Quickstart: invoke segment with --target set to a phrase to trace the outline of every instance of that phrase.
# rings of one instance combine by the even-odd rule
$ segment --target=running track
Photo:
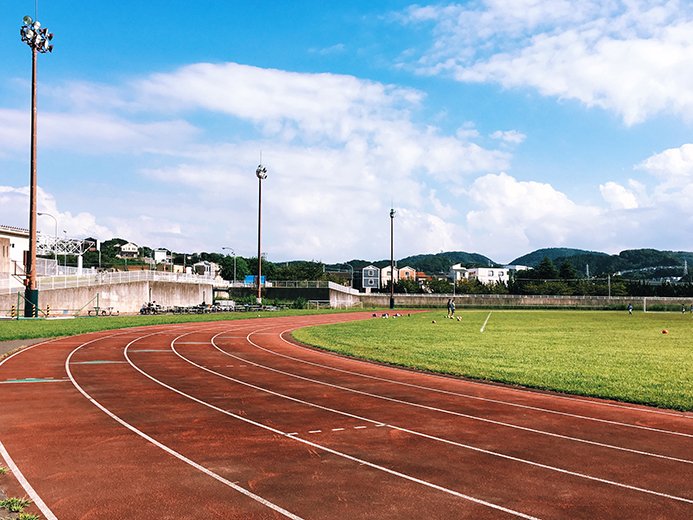
[[[162,326],[111,331],[54,340],[23,350],[0,363],[0,452],[47,519],[63,519],[398,518],[693,519],[693,415],[515,389],[417,373],[352,360],[290,344],[288,331],[300,326],[365,318],[363,313]]]

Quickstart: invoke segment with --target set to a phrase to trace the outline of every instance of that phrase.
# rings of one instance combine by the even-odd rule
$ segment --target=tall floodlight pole
[[[262,225],[261,227],[262,217],[262,180],[267,178],[267,169],[260,164],[257,168],[255,173],[258,179],[258,191],[259,195],[258,212],[258,266],[257,289],[257,304],[262,304],[261,285],[262,268],[261,261],[262,263],[261,244],[261,233]]]
[[[23,19],[23,24],[20,29],[21,40],[29,45],[32,51],[31,135],[30,172],[29,242],[29,253],[25,263],[26,278],[25,285],[25,296],[24,317],[36,316],[38,309],[38,290],[36,265],[37,239],[37,169],[36,165],[37,147],[37,106],[36,102],[37,84],[37,57],[38,53],[52,52],[53,46],[49,43],[53,38],[53,34],[49,33],[46,28],[41,28],[41,23],[27,15]]]
[[[391,274],[390,287],[390,309],[395,309],[394,292],[394,233],[394,224],[395,210],[392,208],[390,212],[391,224],[390,234],[391,250],[391,260],[390,265],[391,269],[390,274]]]

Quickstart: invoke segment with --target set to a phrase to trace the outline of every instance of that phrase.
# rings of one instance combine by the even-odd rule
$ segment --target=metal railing
[[[68,274],[53,276],[38,277],[38,290],[44,290],[70,288],[127,283],[151,281],[198,284],[203,283],[213,284],[215,280],[211,277],[182,273],[172,273],[156,271],[118,271],[114,272],[97,272],[80,275]]]

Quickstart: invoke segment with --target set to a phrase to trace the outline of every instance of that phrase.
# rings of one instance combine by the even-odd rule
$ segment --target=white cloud
[[[520,144],[526,139],[526,135],[516,130],[504,131],[499,131],[492,132],[491,138],[503,141],[512,144]]]
[[[690,37],[693,27],[693,10],[690,3],[665,0],[617,0],[606,2],[587,0],[578,3],[561,0],[525,0],[509,9],[506,2],[488,0],[447,6],[413,7],[406,11],[403,18],[412,24],[433,23],[433,44],[415,66],[421,73],[449,75],[463,82],[494,82],[507,88],[530,87],[547,96],[577,100],[588,106],[615,111],[629,126],[661,113],[672,113],[690,121],[693,112],[693,41]]]
[[[639,206],[636,194],[616,182],[610,181],[599,186],[600,191],[605,201],[609,204],[611,208],[618,209],[633,209]]]

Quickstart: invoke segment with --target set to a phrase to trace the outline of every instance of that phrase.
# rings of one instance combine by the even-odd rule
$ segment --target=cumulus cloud
[[[433,43],[413,66],[422,73],[447,75],[464,82],[492,82],[507,88],[529,87],[547,96],[577,100],[590,107],[597,107],[615,112],[630,126],[660,113],[670,113],[689,120],[693,111],[693,42],[689,36],[693,28],[693,10],[689,3],[669,0],[615,0],[611,2],[588,0],[576,3],[565,0],[522,0],[509,9],[506,2],[495,0],[468,2],[470,3],[411,7],[402,14],[402,19],[411,24],[432,26]]]
[[[636,194],[616,182],[610,181],[599,186],[600,191],[604,199],[612,208],[619,209],[633,209],[638,207],[638,202]]]
[[[402,211],[399,225],[405,226],[405,215],[416,215],[424,232],[411,231],[401,243],[399,254],[411,254],[452,244],[458,234],[445,219],[452,213],[448,192],[462,190],[476,175],[509,167],[510,153],[474,142],[480,136],[470,123],[465,125],[466,131],[451,134],[435,126],[418,123],[416,116],[426,99],[421,91],[337,74],[307,74],[228,63],[198,63],[108,86],[108,101],[100,105],[93,102],[103,86],[81,82],[57,86],[41,117],[42,149],[78,156],[93,154],[124,154],[131,162],[117,179],[98,178],[98,188],[83,200],[85,225],[79,230],[97,235],[95,214],[100,225],[118,236],[143,244],[211,249],[230,245],[250,256],[255,237],[257,179],[253,173],[260,156],[269,169],[264,196],[265,234],[270,258],[314,258],[326,252],[326,261],[367,253],[373,258],[387,256],[381,245],[387,243],[389,206],[393,204]],[[0,112],[0,120],[7,121],[7,151],[25,147],[27,114],[12,110]],[[109,194],[117,191],[128,204],[117,203]],[[446,199],[430,196],[438,188]],[[129,182],[118,185],[126,174]],[[63,210],[61,218],[73,217]]]

